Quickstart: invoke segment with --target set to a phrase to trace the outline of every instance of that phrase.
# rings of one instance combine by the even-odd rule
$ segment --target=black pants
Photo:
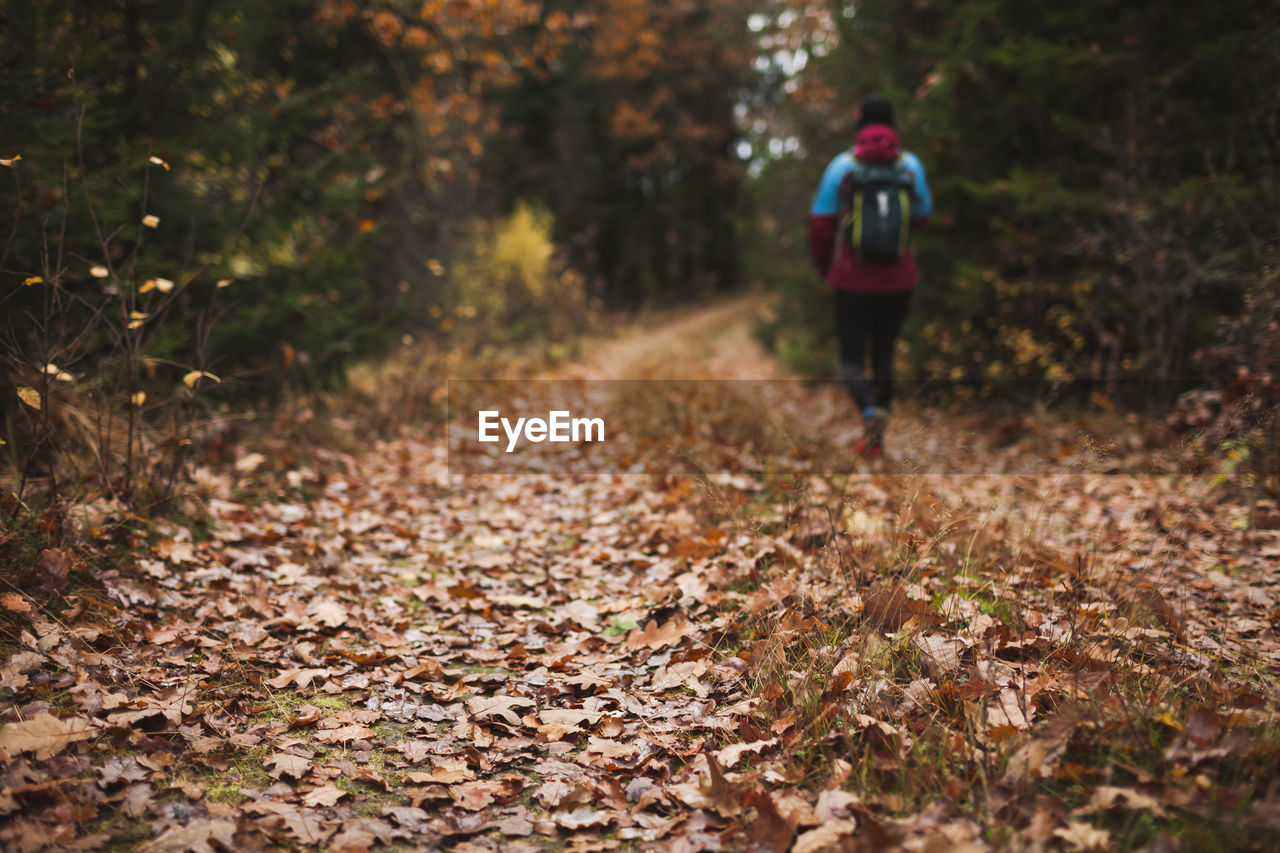
[[[911,301],[912,290],[884,293],[861,293],[836,289],[834,293],[836,322],[841,362],[841,377],[858,407],[862,410],[873,404],[882,408],[888,407],[892,399],[892,366],[894,343],[899,335]],[[866,355],[869,344],[871,376],[866,371]]]

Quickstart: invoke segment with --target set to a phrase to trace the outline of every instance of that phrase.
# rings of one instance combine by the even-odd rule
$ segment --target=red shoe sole
[[[875,459],[880,457],[882,453],[882,446],[877,444],[868,446],[866,440],[859,440],[854,447],[855,452],[862,457],[869,459]]]

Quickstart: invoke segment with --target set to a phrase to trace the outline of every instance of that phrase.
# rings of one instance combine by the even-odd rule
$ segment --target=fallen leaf
[[[422,740],[413,739],[411,740],[403,740],[396,743],[393,748],[400,753],[409,761],[414,764],[419,764],[425,761],[431,753],[428,743]]]
[[[798,836],[792,848],[790,853],[821,853],[825,851],[844,849],[844,840],[855,832],[857,825],[855,821],[849,820],[838,820],[827,822]]]
[[[138,763],[138,759],[132,756],[111,756],[105,760],[102,767],[98,785],[104,788],[108,788],[118,784],[145,782],[149,775],[149,771]]]
[[[1021,730],[1031,727],[1027,716],[1034,713],[1034,707],[1027,701],[1024,713],[1024,700],[1017,690],[1010,688],[1003,688],[996,701],[990,704],[988,708],[988,725],[993,728],[1006,726]]]
[[[30,602],[17,593],[11,592],[7,592],[0,596],[0,605],[11,612],[24,613],[28,613],[32,612],[33,608]]]
[[[911,637],[911,644],[917,651],[930,676],[936,680],[941,681],[951,672],[961,667],[960,652],[964,647],[963,642],[957,639],[938,635],[928,635],[918,634]]]
[[[616,741],[592,736],[588,738],[587,753],[599,754],[608,759],[630,759],[635,757],[637,753],[637,747],[633,744],[623,743]]]
[[[88,719],[77,717],[61,719],[45,712],[23,721],[7,723],[0,729],[0,747],[12,754],[19,752],[33,752],[38,760],[48,758],[60,752],[73,742],[89,739],[96,733]]]
[[[538,788],[534,795],[546,808],[553,809],[563,804],[589,803],[594,795],[580,780],[561,776],[545,780]]]
[[[67,585],[72,567],[72,561],[65,550],[53,548],[47,548],[42,550],[37,560],[36,568],[45,587],[55,591],[62,591]]]
[[[300,688],[307,688],[315,678],[326,679],[330,673],[327,669],[313,668],[291,668],[265,682],[275,689],[283,689],[291,684],[295,684]]]
[[[426,783],[451,784],[476,778],[475,773],[469,767],[466,759],[461,757],[438,757],[432,761],[432,768],[429,772],[419,771],[411,771],[406,774],[406,778],[415,783]]]
[[[1111,838],[1108,831],[1083,822],[1070,822],[1067,827],[1056,829],[1052,835],[1066,842],[1071,850],[1082,851],[1107,850],[1111,848]]]
[[[713,753],[725,768],[732,768],[741,760],[742,756],[752,752],[758,754],[764,750],[777,745],[777,738],[766,739],[748,743],[732,744]]]
[[[513,726],[521,726],[521,719],[513,709],[518,708],[532,708],[537,706],[533,700],[522,697],[516,697],[504,695],[496,695],[492,697],[474,697],[466,702],[468,712],[478,719],[486,719],[499,717]]]
[[[1082,816],[1121,807],[1134,811],[1148,811],[1159,817],[1164,817],[1165,811],[1161,803],[1153,797],[1132,789],[1104,785],[1095,789],[1088,803],[1072,811],[1073,815]]]
[[[571,810],[554,812],[551,817],[555,824],[571,831],[583,829],[588,827],[605,826],[613,820],[612,814],[606,811],[593,809],[585,805]]]
[[[289,723],[294,726],[304,726],[313,724],[319,721],[322,715],[321,709],[308,703],[297,706],[290,714],[289,719]]]
[[[707,754],[707,771],[699,774],[696,781],[667,786],[667,790],[689,806],[715,811],[723,817],[734,817],[742,812],[742,802],[735,788],[726,778],[714,755]]]
[[[822,791],[819,796],[814,811],[818,819],[825,821],[837,821],[854,818],[854,808],[861,804],[861,799],[855,795],[837,788]]]
[[[302,779],[311,769],[312,765],[311,759],[287,753],[280,752],[273,755],[265,762],[271,777],[277,779],[288,777],[298,780]]]
[[[13,654],[0,669],[0,686],[15,690],[25,686],[29,681],[27,673],[41,666],[45,660],[44,656],[36,652],[20,651]]]
[[[346,623],[348,618],[348,613],[341,603],[329,598],[322,598],[311,603],[307,609],[307,615],[317,622],[331,628],[340,627]]]
[[[342,798],[350,794],[332,784],[328,784],[313,789],[305,793],[302,798],[304,805],[311,807],[330,807],[334,805]]]
[[[749,841],[749,850],[753,853],[786,853],[791,847],[795,835],[792,825],[782,816],[769,792],[755,789],[748,792],[744,798],[745,804],[755,809],[756,817],[747,825],[746,836]]]
[[[504,801],[516,795],[524,785],[518,780],[508,778],[500,780],[482,780],[466,782],[454,785],[449,788],[450,795],[458,807],[470,811],[478,811],[500,800]]]
[[[341,832],[330,840],[326,848],[337,853],[363,853],[379,844],[391,847],[398,835],[391,825],[380,819],[363,818],[345,823]]]
[[[575,726],[583,723],[594,724],[598,722],[603,715],[600,711],[587,711],[580,709],[544,709],[538,713],[538,718],[545,724],[561,724]]]
[[[623,650],[627,652],[635,651],[642,648],[657,649],[678,643],[694,629],[691,623],[680,614],[659,626],[655,620],[648,621],[642,630],[637,628],[629,633],[623,645]]]
[[[334,831],[334,823],[325,820],[315,809],[304,809],[294,805],[269,799],[260,799],[245,804],[242,808],[246,813],[272,816],[282,822],[287,831],[304,844],[315,846],[322,844]]]
[[[260,453],[255,452],[246,454],[237,460],[233,467],[237,473],[245,475],[250,475],[257,471],[261,466],[267,462],[266,456]]]
[[[323,743],[347,743],[372,737],[374,733],[372,729],[362,724],[353,724],[331,729],[324,729],[317,731],[315,736],[317,740]]]
[[[698,681],[698,677],[706,673],[710,665],[704,660],[673,663],[658,669],[653,675],[650,686],[655,693],[659,693],[678,688],[686,688],[700,696],[704,696],[706,691],[702,683]]]
[[[206,819],[196,818],[183,825],[172,826],[150,841],[144,843],[137,848],[138,853],[183,853],[187,851],[194,853],[215,853],[215,849],[210,842],[217,841],[219,845],[218,850],[230,850],[235,848],[234,839],[236,824],[232,821],[224,819]]]
[[[1032,731],[1031,738],[1016,749],[1007,763],[1005,771],[1000,780],[1002,784],[1012,787],[1017,787],[1028,781],[1038,780],[1050,772],[1067,746],[1078,720],[1075,716],[1059,715],[1040,724]]]

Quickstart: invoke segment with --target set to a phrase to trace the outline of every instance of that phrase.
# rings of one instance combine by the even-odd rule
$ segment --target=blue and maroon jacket
[[[912,193],[912,225],[916,228],[923,227],[932,213],[932,200],[922,165],[914,154],[902,150],[896,132],[890,126],[877,124],[864,127],[857,134],[853,147],[834,158],[826,169],[814,199],[809,218],[809,237],[812,260],[821,277],[834,288],[860,292],[893,292],[912,289],[918,281],[918,270],[910,250],[893,264],[871,263],[860,260],[844,240],[837,240],[841,184],[853,167],[855,158],[866,163],[892,164],[899,160],[914,176],[914,189]]]

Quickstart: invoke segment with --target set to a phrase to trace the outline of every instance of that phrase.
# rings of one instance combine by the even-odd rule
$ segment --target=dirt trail
[[[716,379],[725,380],[794,378],[780,363],[765,352],[753,335],[756,320],[765,307],[764,296],[749,295],[693,311],[683,311],[670,316],[660,315],[626,331],[619,339],[589,342],[580,360],[556,374],[567,379]]]

